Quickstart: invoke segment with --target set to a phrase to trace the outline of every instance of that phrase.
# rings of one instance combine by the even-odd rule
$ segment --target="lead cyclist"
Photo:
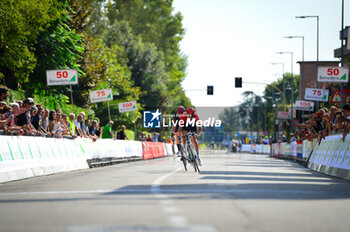
[[[185,137],[184,137],[187,132],[192,132],[194,133],[192,136],[192,142],[197,153],[198,165],[202,167],[202,163],[199,156],[199,149],[198,136],[200,133],[202,129],[201,127],[197,127],[196,124],[197,121],[200,120],[198,116],[195,112],[195,111],[192,107],[188,107],[190,108],[187,108],[186,113],[182,115],[180,120],[182,125],[180,125],[179,130],[180,135],[181,133],[182,139],[182,143],[185,144]],[[195,122],[194,125],[189,124],[188,121],[192,121],[194,119]]]

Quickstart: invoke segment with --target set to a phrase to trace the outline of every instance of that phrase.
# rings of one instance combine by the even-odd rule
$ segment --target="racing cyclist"
[[[185,144],[185,140],[184,137],[187,132],[194,132],[192,139],[194,147],[197,153],[198,163],[199,166],[202,166],[202,163],[199,156],[199,151],[198,136],[200,133],[202,129],[201,127],[197,127],[196,123],[199,119],[200,120],[198,116],[195,112],[195,110],[191,107],[189,107],[186,111],[186,113],[182,115],[181,119],[180,120],[183,124],[183,126],[180,125],[180,127],[179,131],[181,135],[182,137],[183,135],[183,141],[182,139],[183,144]],[[194,118],[194,125],[188,122],[193,121]]]
[[[176,143],[178,150],[178,157],[180,153],[181,155],[181,161],[183,158],[183,152],[181,142],[179,138],[179,122],[181,118],[181,117],[185,112],[185,107],[181,106],[180,105],[177,109],[175,117],[173,118],[172,135],[173,137],[175,134]]]

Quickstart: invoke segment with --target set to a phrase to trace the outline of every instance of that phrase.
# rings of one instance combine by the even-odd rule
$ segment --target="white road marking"
[[[168,174],[165,175],[158,178],[152,183],[151,188],[152,189],[158,189],[161,183],[167,178],[177,172],[183,169],[179,167]]]
[[[179,210],[175,207],[164,207],[164,211],[168,213],[177,213],[178,211]]]
[[[187,226],[187,219],[185,217],[181,216],[171,216],[170,219],[170,224],[173,226]]]

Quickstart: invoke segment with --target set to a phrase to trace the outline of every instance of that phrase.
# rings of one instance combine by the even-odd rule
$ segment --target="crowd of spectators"
[[[301,124],[297,124],[298,129],[292,134],[291,142],[296,141],[302,141],[306,139],[309,140],[318,139],[319,143],[327,136],[337,134],[342,134],[342,140],[344,141],[346,136],[350,130],[350,104],[345,104],[342,108],[338,108],[335,106],[331,106],[329,110],[326,108],[321,109],[317,112],[311,115],[305,123]]]
[[[68,115],[63,113],[60,109],[54,110],[44,109],[41,104],[35,104],[33,98],[26,98],[25,100],[12,103],[8,105],[5,101],[7,100],[9,95],[7,87],[0,86],[0,130],[7,135],[21,135],[40,136],[60,138],[75,138],[79,137],[86,138],[90,138],[94,141],[100,138],[105,139],[111,139],[128,140],[126,132],[126,126],[122,125],[121,129],[114,135],[112,129],[115,123],[112,121],[101,127],[97,121],[86,118],[85,112],[80,112],[77,116],[73,113]],[[141,141],[164,142],[164,139],[159,139],[159,133],[149,134],[147,136],[143,131],[138,139]]]
[[[97,121],[86,118],[85,113],[81,112],[77,116],[73,113],[64,115],[60,109],[54,110],[44,109],[41,104],[35,104],[33,98],[27,98],[22,101],[18,101],[9,105],[5,102],[8,97],[8,87],[0,87],[0,130],[3,130],[4,134],[11,134],[36,136],[57,137],[55,138],[67,137],[78,138],[76,137],[90,138],[95,141],[102,136],[103,130]],[[113,122],[106,125],[112,124],[113,127]]]

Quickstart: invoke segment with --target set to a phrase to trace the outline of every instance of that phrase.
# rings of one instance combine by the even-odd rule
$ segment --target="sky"
[[[180,45],[182,51],[188,58],[187,76],[182,85],[194,106],[234,106],[243,101],[241,94],[245,91],[253,91],[259,95],[263,95],[264,85],[248,84],[244,82],[272,83],[282,76],[282,65],[273,65],[269,63],[284,63],[285,72],[291,72],[291,54],[275,54],[279,52],[293,52],[293,74],[299,74],[299,66],[296,62],[302,60],[302,39],[286,39],[285,36],[305,36],[305,61],[315,61],[317,52],[317,18],[298,19],[294,16],[309,15],[318,15],[320,19],[319,60],[324,61],[340,60],[333,55],[335,49],[340,47],[339,32],[341,28],[341,0],[207,0],[174,0],[173,5],[176,12],[180,12],[183,16],[183,26],[186,32]],[[350,0],[345,0],[345,15],[344,26],[350,26]],[[234,77],[243,78],[243,89],[234,88]],[[206,89],[208,85],[214,85],[214,96],[207,96]]]

